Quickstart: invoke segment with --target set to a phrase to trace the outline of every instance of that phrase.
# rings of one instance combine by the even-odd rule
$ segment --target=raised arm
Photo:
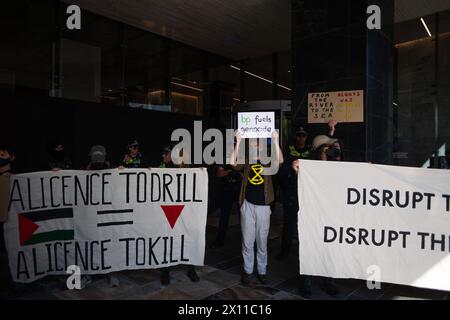
[[[272,142],[274,143],[275,149],[275,161],[277,161],[279,165],[282,165],[284,162],[284,158],[283,153],[279,145],[279,136],[278,131],[274,130],[272,134]]]
[[[336,129],[336,125],[337,127],[338,122],[334,120],[331,120],[328,124],[329,129],[328,134],[331,137],[333,137]]]

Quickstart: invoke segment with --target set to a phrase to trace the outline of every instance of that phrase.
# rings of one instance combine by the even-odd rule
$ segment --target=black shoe
[[[275,260],[282,261],[282,260],[286,260],[289,256],[289,254],[284,252],[280,252],[275,258]]]
[[[166,286],[170,284],[170,272],[168,271],[163,271],[162,275],[161,273],[161,279],[160,277],[161,283],[161,284]]]
[[[241,283],[246,286],[249,286],[253,284],[252,277],[252,275],[251,274],[243,273],[241,277]]]
[[[265,275],[259,275],[258,273],[258,279],[262,285],[267,285],[268,281],[267,280],[267,276]]]
[[[332,297],[334,297],[338,296],[339,292],[339,291],[337,287],[334,283],[326,283],[322,285],[322,290],[323,290],[329,295]]]
[[[311,289],[310,287],[302,286],[298,288],[298,291],[300,296],[306,299],[310,299],[312,295]]]
[[[311,278],[306,276],[300,276],[299,286],[298,289],[299,295],[306,299],[310,299],[312,295],[311,285],[312,286]]]
[[[200,279],[197,274],[195,269],[193,268],[188,270],[187,275],[192,282],[199,282],[200,280]]]

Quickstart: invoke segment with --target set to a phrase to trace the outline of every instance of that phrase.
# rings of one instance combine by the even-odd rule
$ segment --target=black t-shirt
[[[256,164],[250,165],[250,169],[246,189],[245,195],[245,199],[249,202],[255,205],[266,205],[265,200],[264,185],[264,181],[265,177],[262,174],[265,168],[261,164]]]

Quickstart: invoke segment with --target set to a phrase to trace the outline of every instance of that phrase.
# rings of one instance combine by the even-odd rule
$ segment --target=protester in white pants
[[[249,155],[242,165],[239,161],[239,156],[241,140],[241,136],[239,132],[235,133],[237,142],[231,158],[231,165],[238,171],[242,171],[243,176],[239,201],[241,208],[242,253],[244,262],[244,271],[241,280],[243,284],[248,285],[252,284],[252,277],[254,270],[254,246],[256,241],[257,251],[256,255],[258,279],[262,284],[266,284],[267,266],[267,242],[270,226],[270,219],[271,211],[270,204],[275,200],[271,175],[275,174],[283,160],[283,156],[278,143],[278,133],[275,131],[272,136],[273,150],[270,165],[271,171],[261,163],[260,157],[261,147],[257,140],[251,140],[249,144]],[[272,169],[276,167],[275,171]]]
[[[242,252],[244,260],[244,270],[246,274],[252,274],[254,269],[254,246],[255,240],[257,247],[257,271],[260,278],[266,276],[267,262],[267,242],[270,226],[270,220],[271,210],[270,206],[264,205],[255,205],[245,200],[241,208],[241,227],[243,239],[242,242]]]

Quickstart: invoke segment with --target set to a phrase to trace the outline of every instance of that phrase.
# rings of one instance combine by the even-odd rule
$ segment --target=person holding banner
[[[446,162],[445,167],[446,169],[450,169],[450,149],[446,151],[445,162]]]
[[[276,257],[277,260],[283,260],[288,258],[293,238],[296,238],[297,232],[298,199],[297,176],[292,169],[292,164],[295,160],[302,159],[309,159],[312,154],[311,146],[307,145],[308,134],[302,126],[296,132],[294,136],[294,143],[290,145],[286,151],[284,156],[285,162],[280,173],[280,178],[283,195],[283,212],[284,214],[281,247],[281,252]]]
[[[313,143],[313,159],[317,160],[326,161],[342,161],[342,142],[337,139],[332,138],[326,135],[322,135],[314,138]],[[299,291],[301,296],[308,298],[311,296],[311,277],[306,275],[300,275],[300,282]],[[332,278],[325,278],[322,284],[322,287],[325,292],[331,296],[335,296],[339,294],[339,291]],[[299,170],[301,170],[300,165],[300,160],[295,160],[292,165],[293,170],[298,174]]]
[[[172,152],[175,148],[174,145],[169,145],[163,149],[162,160],[158,167],[161,168],[185,168],[189,167],[187,159],[187,154],[181,150],[179,154],[180,158],[179,160],[179,164],[175,164],[172,158]],[[161,277],[160,280],[162,285],[169,285],[171,280],[170,279],[170,266],[162,269]],[[187,273],[188,278],[193,282],[199,282],[200,279],[197,273],[194,265],[189,265]]]
[[[15,155],[13,150],[10,146],[4,145],[0,145],[0,175],[12,175],[12,163],[15,159]]]
[[[283,209],[284,215],[281,248],[280,252],[275,259],[279,260],[283,260],[288,258],[291,245],[293,239],[298,238],[297,217],[299,208],[298,199],[297,175],[292,169],[292,165],[295,160],[302,159],[311,159],[313,156],[313,151],[311,146],[307,144],[308,134],[304,128],[300,127],[295,134],[293,144],[289,145],[284,157],[285,161],[280,173],[280,178],[283,194]],[[336,130],[337,122],[333,120],[328,123],[328,135],[331,139],[334,135]]]
[[[4,209],[2,205],[0,210],[6,210],[7,204],[7,200],[5,200],[9,198],[9,177],[13,174],[13,170],[12,163],[15,158],[15,154],[12,148],[8,145],[3,145],[3,143],[0,147],[0,175],[1,181],[0,190],[2,190],[2,194],[0,196],[1,201],[4,202]],[[1,283],[6,283],[11,281],[7,267],[8,265],[8,261],[7,252],[4,240],[4,236],[3,221],[7,219],[0,219],[0,276],[5,279],[0,279]]]
[[[267,281],[266,275],[267,271],[267,241],[270,227],[271,205],[275,199],[272,179],[272,175],[265,175],[266,171],[270,171],[266,164],[261,164],[262,152],[261,140],[253,139],[249,140],[249,157],[241,164],[239,154],[242,137],[239,131],[235,134],[237,142],[232,154],[230,163],[236,171],[241,171],[243,175],[241,186],[239,202],[241,210],[242,252],[244,263],[244,270],[241,281],[244,285],[250,285],[254,283],[252,277],[254,270],[254,245],[256,240],[257,250],[257,270],[258,278],[261,284],[265,285]],[[272,137],[272,141],[274,149],[271,159],[271,166],[278,166],[284,162],[282,152],[279,146],[278,132],[273,130]]]
[[[147,166],[146,160],[140,151],[140,147],[138,141],[134,140],[128,144],[128,151],[123,157],[120,162],[120,166],[119,167],[120,169],[127,168],[135,168],[133,169],[142,168],[146,168]]]
[[[57,141],[50,145],[48,153],[48,159],[47,168],[53,171],[68,170],[73,168],[72,161],[67,154],[64,143],[60,141]]]
[[[106,155],[107,155],[105,146],[100,145],[96,145],[91,147],[89,154],[90,160],[89,164],[87,166],[86,170],[106,170],[111,168],[110,163],[106,159]],[[118,287],[120,283],[117,271],[107,274],[109,284],[111,288]],[[93,280],[87,275],[83,284],[86,285]]]

